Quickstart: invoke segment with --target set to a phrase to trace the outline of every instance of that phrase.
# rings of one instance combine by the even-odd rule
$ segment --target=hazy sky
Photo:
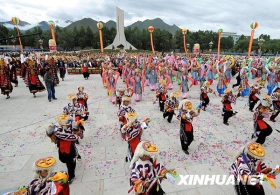
[[[64,26],[64,21],[69,20],[75,21],[86,17],[106,22],[109,20],[116,20],[115,11],[117,6],[125,11],[125,26],[129,25],[139,20],[152,19],[159,17],[168,24],[172,25],[175,24],[181,28],[186,28],[191,31],[204,30],[211,30],[216,31],[220,28],[223,28],[225,32],[235,32],[239,34],[250,35],[250,24],[256,21],[260,24],[255,33],[256,37],[262,34],[269,34],[273,38],[280,38],[280,0],[268,0],[264,1],[260,0],[184,0],[140,0],[136,1],[128,0],[51,0],[44,1],[42,0],[0,0],[0,21],[9,21],[13,16],[17,17],[21,20],[28,22],[34,25],[41,21],[58,20],[58,26]]]

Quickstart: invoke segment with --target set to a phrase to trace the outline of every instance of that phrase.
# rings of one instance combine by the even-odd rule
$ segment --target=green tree
[[[84,27],[82,25],[79,30],[79,36],[78,41],[79,39],[79,48],[80,46],[82,50],[83,49],[87,46],[87,41],[86,43],[87,40]]]
[[[5,25],[0,24],[0,38],[7,38],[9,35],[9,29],[4,26]],[[4,40],[0,41],[0,44],[6,44],[6,42],[7,41]]]
[[[94,36],[92,31],[90,27],[88,26],[86,29],[85,36],[87,45],[85,46],[90,47],[94,46],[93,45],[93,40]]]
[[[248,49],[249,43],[249,39],[245,39],[241,40],[238,40],[238,41],[234,47],[234,50],[238,52],[246,52]]]

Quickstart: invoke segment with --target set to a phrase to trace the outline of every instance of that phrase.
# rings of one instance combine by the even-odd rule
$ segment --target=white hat
[[[158,155],[158,150],[157,146],[152,143],[153,142],[147,141],[141,141],[137,146],[137,147],[134,154],[132,161],[131,159],[131,163],[129,167],[131,170],[133,166],[133,165],[137,160],[145,155],[148,155],[153,156],[154,154],[154,160],[156,160]],[[149,146],[149,149],[147,149],[147,146]]]

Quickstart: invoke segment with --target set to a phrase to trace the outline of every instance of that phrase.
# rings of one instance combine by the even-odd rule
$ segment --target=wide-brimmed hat
[[[50,156],[48,157],[41,158],[36,161],[35,160],[34,167],[34,171],[48,170],[52,168],[56,165],[56,159],[53,157]]]
[[[226,88],[224,92],[224,93],[228,93],[232,92],[232,88]]]
[[[176,92],[171,92],[170,95],[171,99],[172,97],[179,98],[180,96],[180,91],[174,91]]]
[[[77,98],[76,94],[72,93],[73,94],[69,94],[67,97],[68,101],[69,100],[77,99]]]
[[[247,144],[244,149],[244,153],[251,156],[252,157],[256,159],[262,160],[263,158],[264,160],[265,155],[265,151],[261,144],[255,142],[251,142]]]

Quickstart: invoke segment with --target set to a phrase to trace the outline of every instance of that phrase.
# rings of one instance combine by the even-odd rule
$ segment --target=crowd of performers
[[[24,82],[27,88],[28,87],[31,94],[36,98],[36,93],[45,91],[47,88],[48,94],[48,100],[51,102],[52,99],[56,100],[54,87],[59,84],[60,80],[64,81],[66,73],[66,68],[71,62],[66,56],[44,55],[34,53],[26,55],[22,54],[21,53],[20,57],[11,57],[7,55],[0,56],[0,73],[1,81],[0,79],[1,94],[6,95],[6,99],[9,99],[11,94],[13,90],[13,83],[16,88],[18,85],[18,76],[23,79]],[[83,76],[87,81],[90,75],[88,69],[89,65],[87,60],[83,60],[83,63],[81,63],[82,73],[83,71]],[[39,77],[40,75],[45,83],[45,87]]]
[[[253,114],[254,132],[251,139],[256,138],[256,142],[253,142],[254,147],[262,148],[261,145],[265,143],[266,137],[272,133],[272,128],[268,123],[264,121],[265,115],[271,114],[270,121],[274,122],[279,113],[280,107],[280,89],[277,84],[280,78],[280,66],[277,58],[271,59],[253,58],[255,59],[236,59],[230,56],[226,56],[221,59],[216,59],[216,57],[183,59],[175,56],[166,55],[164,58],[158,58],[144,57],[140,56],[135,59],[130,58],[119,60],[119,70],[115,71],[110,61],[104,61],[102,64],[102,79],[103,85],[107,90],[110,103],[119,105],[119,110],[117,114],[120,125],[120,131],[123,140],[128,142],[128,153],[125,161],[131,161],[131,185],[137,194],[145,194],[149,195],[160,194],[164,194],[160,186],[154,192],[155,188],[150,186],[159,176],[160,167],[152,174],[143,174],[142,167],[154,167],[147,170],[155,169],[154,161],[145,145],[151,145],[151,148],[157,148],[153,143],[143,142],[141,138],[147,125],[148,119],[139,121],[137,112],[130,105],[132,97],[138,102],[142,100],[145,87],[149,87],[149,91],[154,91],[156,99],[153,103],[158,101],[159,109],[163,114],[164,119],[171,123],[174,115],[180,122],[180,139],[183,152],[189,155],[189,148],[194,138],[193,119],[201,114],[201,110],[206,111],[212,96],[218,96],[221,98],[222,108],[223,124],[229,125],[229,119],[238,113],[232,109],[239,97],[248,97],[248,108]],[[194,107],[191,100],[188,96],[188,92],[193,85],[200,85],[200,105],[196,108]],[[239,189],[240,194],[253,194],[258,191],[250,192],[251,188],[246,189],[247,184],[241,183],[236,183],[236,189]],[[267,82],[267,93],[264,97],[260,96],[261,89],[264,88]],[[120,78],[125,84],[126,88],[117,88]],[[173,84],[178,84],[180,91],[174,91],[170,93],[168,92],[173,89]],[[236,75],[237,84],[233,84],[230,88],[231,78]],[[256,174],[250,171],[241,173],[242,176]],[[263,172],[265,167],[260,168],[258,173],[270,173],[271,170]],[[216,88],[212,87],[214,78],[218,80]],[[249,160],[256,161],[260,158],[251,158],[248,151],[246,155],[250,156]],[[250,85],[249,80],[250,76],[255,82]],[[238,86],[236,94],[231,89]],[[245,167],[246,163],[243,161],[242,165],[238,164],[237,166]],[[178,114],[175,114],[175,110],[178,110]],[[135,163],[135,156],[137,160]]]
[[[130,163],[131,176],[130,180],[131,188],[129,192],[133,190],[140,195],[163,195],[164,191],[161,187],[161,180],[166,179],[173,183],[178,175],[175,170],[165,168],[158,160],[158,148],[154,143],[140,139],[149,125],[150,118],[140,120],[138,113],[131,105],[131,100],[134,96],[136,102],[142,101],[145,87],[155,94],[155,104],[158,100],[159,110],[168,123],[172,123],[173,115],[180,121],[179,131],[182,150],[185,154],[189,154],[189,148],[194,138],[193,119],[202,115],[201,110],[206,111],[211,98],[218,95],[221,100],[222,107],[223,124],[229,125],[229,119],[238,113],[232,109],[239,97],[248,97],[248,110],[253,112],[254,132],[252,136],[256,141],[248,144],[236,158],[232,168],[236,178],[236,192],[241,195],[264,194],[263,189],[259,184],[253,185],[248,185],[248,181],[262,174],[276,175],[279,171],[270,169],[261,161],[265,154],[263,146],[267,137],[273,132],[272,128],[264,119],[266,114],[270,113],[270,121],[275,122],[280,110],[280,89],[277,84],[280,78],[278,58],[267,59],[258,57],[250,59],[225,56],[221,59],[214,56],[210,56],[202,58],[193,57],[183,58],[173,55],[167,55],[161,58],[140,55],[133,58],[115,58],[119,69],[115,71],[110,60],[103,60],[102,65],[102,82],[111,103],[119,107],[117,114],[120,127],[121,140],[128,142],[128,151],[125,160]],[[58,117],[59,123],[48,127],[47,134],[58,147],[59,160],[67,165],[68,174],[62,173],[54,178],[66,178],[71,183],[75,177],[76,159],[81,159],[76,146],[83,137],[84,128],[83,123],[88,118],[87,105],[87,96],[81,86],[77,94],[70,94],[67,98],[71,101],[63,110],[63,115]],[[188,93],[193,85],[200,85],[199,104],[196,109]],[[1,69],[0,73],[1,83],[6,77],[8,65],[1,63]],[[230,87],[231,79],[237,73],[237,83]],[[259,91],[266,86],[267,94],[262,97]],[[34,186],[44,185],[43,189],[52,190],[41,181]],[[125,88],[118,88],[119,79],[125,84]],[[1,91],[10,94],[6,88],[1,85]],[[214,78],[218,80],[216,87],[212,87]],[[174,85],[179,85],[179,91],[173,91]],[[65,183],[58,182],[66,189],[70,190]],[[238,90],[235,95],[232,88],[239,86]],[[253,84],[249,85],[249,78],[255,79]],[[24,190],[33,190],[32,184]],[[52,178],[43,181],[55,182]],[[85,67],[83,72],[87,71]]]
[[[35,177],[29,184],[22,187],[16,191],[7,194],[14,195],[52,194],[63,195],[70,195],[70,188],[69,186],[75,178],[76,161],[81,160],[81,156],[78,151],[76,145],[79,144],[79,139],[84,139],[84,123],[88,118],[89,115],[87,102],[88,96],[84,90],[84,86],[79,86],[77,93],[69,94],[67,98],[69,102],[61,111],[61,115],[57,117],[57,122],[47,126],[46,134],[50,139],[58,148],[58,155],[59,159],[62,163],[66,164],[67,172],[62,171],[58,172],[54,172],[54,168],[57,160],[53,157],[44,157],[36,161],[34,165]]]
[[[48,82],[44,79],[48,69],[50,70],[52,77],[52,81],[55,86],[59,84],[59,80],[57,72],[59,69],[61,79],[64,80],[66,72],[66,68],[62,65],[60,60],[55,60],[52,56],[48,57],[49,56],[42,56],[32,55],[24,56],[22,53],[21,56],[17,58],[12,58],[8,56],[0,56],[0,80],[1,94],[6,95],[6,99],[9,99],[11,94],[13,90],[13,83],[14,87],[18,87],[18,76],[23,79],[24,83],[29,90],[35,99],[36,97],[36,93],[45,91],[47,87],[49,92],[49,87]],[[40,76],[45,80],[46,88],[39,77]],[[54,95],[52,99],[56,99]],[[17,69],[21,70],[18,73]]]

